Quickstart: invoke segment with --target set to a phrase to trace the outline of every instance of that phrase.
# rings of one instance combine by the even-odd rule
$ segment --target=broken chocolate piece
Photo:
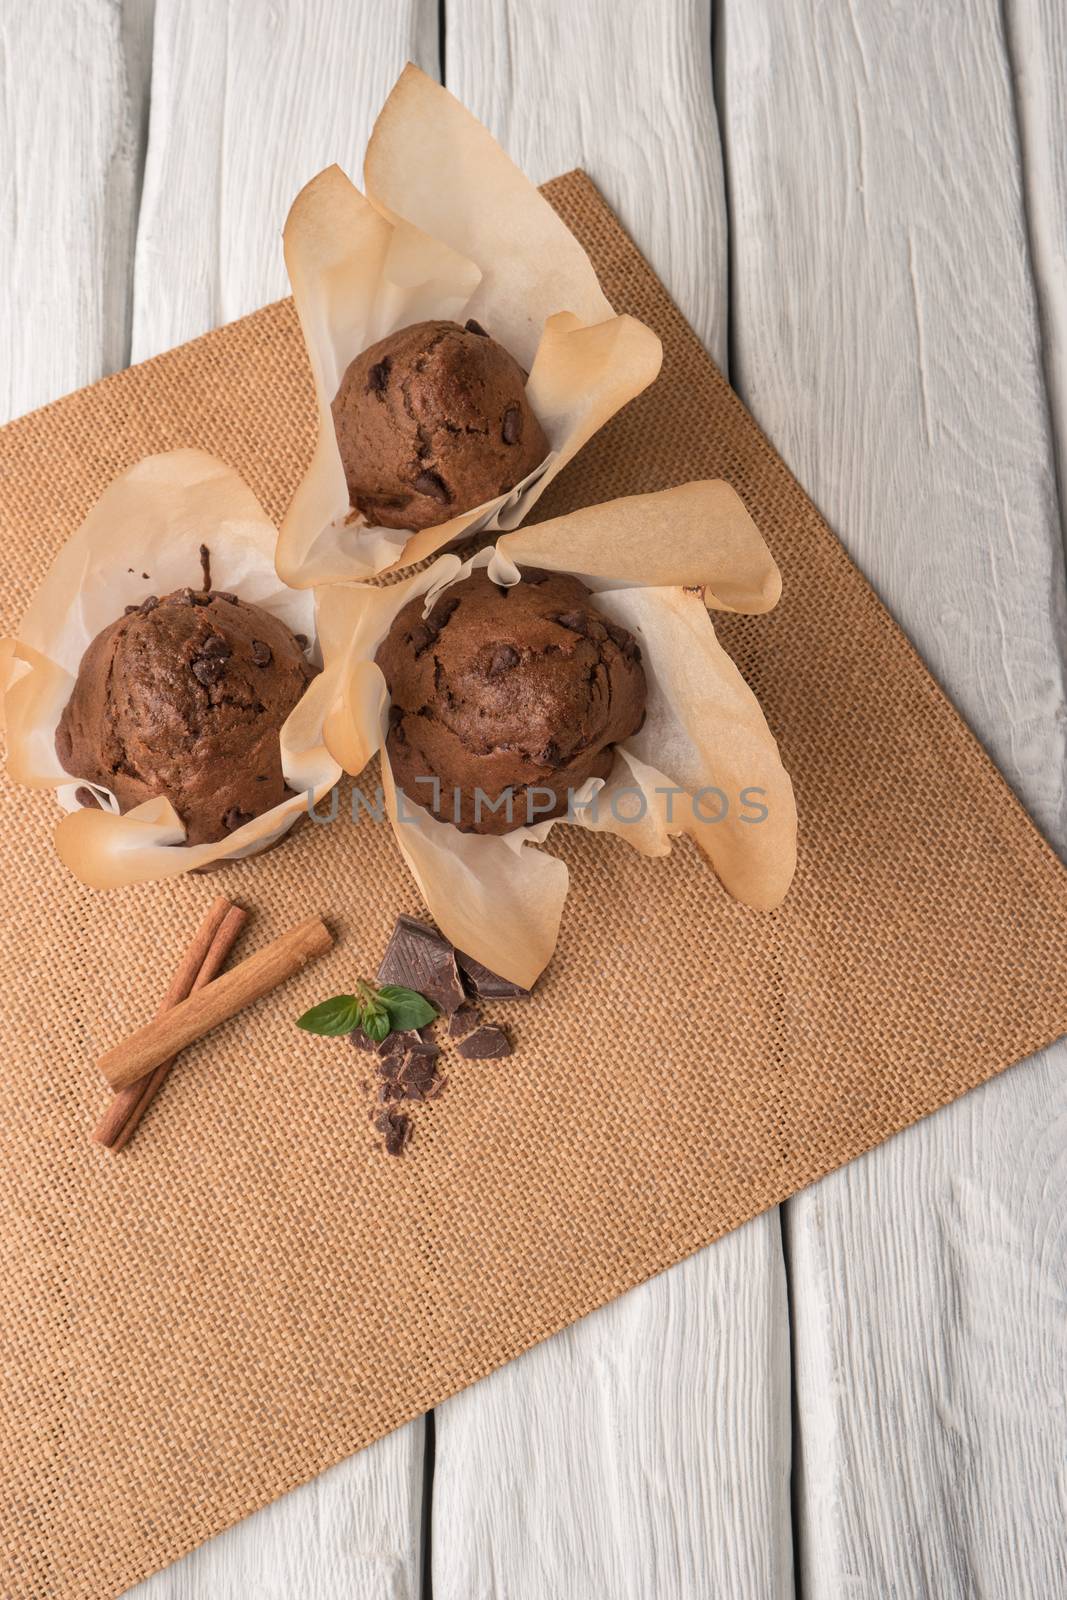
[[[441,1076],[433,1059],[421,1054],[411,1054],[404,1058],[395,1080],[405,1099],[416,1101],[425,1101],[435,1097],[444,1085],[444,1080]]]
[[[464,1004],[453,1013],[449,1020],[448,1033],[451,1038],[464,1038],[477,1028],[480,1019],[474,1007],[469,1004]]]
[[[507,999],[528,998],[532,991],[494,973],[473,958],[457,950],[455,957],[467,989],[477,998],[488,999]]]
[[[473,1060],[497,1059],[511,1055],[511,1044],[504,1030],[494,1025],[485,1024],[479,1027],[457,1046],[458,1054],[465,1059]]]
[[[449,1015],[463,1004],[465,996],[452,946],[436,930],[408,915],[400,915],[397,920],[376,976],[377,983],[411,988],[424,996],[441,1011]]]
[[[374,1125],[377,1131],[384,1136],[385,1149],[390,1155],[400,1156],[411,1137],[412,1127],[411,1121],[408,1116],[393,1109],[388,1109],[379,1114],[375,1119]]]

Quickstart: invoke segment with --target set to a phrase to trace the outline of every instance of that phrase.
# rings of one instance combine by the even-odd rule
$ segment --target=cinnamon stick
[[[171,1057],[145,1078],[113,1093],[111,1102],[92,1134],[95,1141],[117,1152],[127,1144],[149,1105],[161,1087],[174,1063],[175,1057]],[[220,904],[225,910],[189,992],[193,992],[213,980],[222,969],[247,917],[247,912],[220,896],[211,909],[210,918]]]
[[[97,1066],[114,1088],[132,1084],[298,972],[313,957],[323,953],[332,945],[332,936],[320,918],[312,918],[294,928],[152,1020],[99,1058]]]

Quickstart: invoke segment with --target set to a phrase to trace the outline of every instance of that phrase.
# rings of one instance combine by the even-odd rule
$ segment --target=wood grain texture
[[[4,169],[0,195],[0,262],[4,292],[0,300],[0,344],[5,356],[0,380],[0,413],[5,421],[126,364],[131,254],[147,71],[143,11],[132,7],[126,21],[108,0],[41,0],[40,4],[0,8],[0,115],[3,131]]]
[[[150,137],[137,241],[132,358],[137,361],[287,293],[280,239],[287,207],[302,183],[333,159],[359,171],[363,148],[374,114],[406,59],[413,56],[432,71],[436,63],[436,9],[424,0],[390,0],[390,5],[342,5],[333,0],[286,0],[268,5],[219,5],[213,0],[161,0],[156,11]],[[420,1421],[400,1430],[258,1513],[130,1592],[138,1600],[400,1600],[416,1600],[421,1588],[420,1553],[425,1425]]]
[[[734,379],[756,415],[873,581],[1050,838],[1064,848],[1064,580],[1049,415],[1029,253],[1020,152],[1001,11],[995,2],[917,7],[862,0],[783,8],[773,0],[725,0],[725,120],[732,221]],[[1063,1466],[1067,1435],[1067,1255],[1065,1251],[1067,1050],[1058,1046],[819,1184],[787,1206],[799,1427],[802,1590],[808,1596],[1060,1596],[1067,1585],[1067,1542]]]
[[[438,60],[435,0],[342,4],[335,0],[271,0],[270,5],[219,4],[217,0],[158,0],[152,84],[152,125],[137,241],[138,270],[134,312],[134,345],[140,360],[288,293],[280,234],[289,206],[302,184],[335,160],[359,182],[366,138],[386,93],[409,58],[436,76]]]
[[[1067,545],[1067,10],[1060,0],[1004,0],[1004,21],[1023,164],[1031,257],[1041,327],[1045,374],[1058,473],[1061,527]]]
[[[437,1408],[433,1536],[434,1600],[637,1600],[700,1600],[728,1593],[769,1599],[793,1594],[788,1477],[790,1449],[788,1330],[779,1226],[772,1212]],[[665,281],[712,354],[724,363],[726,324],[726,227],[710,68],[710,15],[707,0],[600,0],[577,7],[560,0],[449,0],[446,10],[446,81],[536,181],[579,164],[589,171]]]

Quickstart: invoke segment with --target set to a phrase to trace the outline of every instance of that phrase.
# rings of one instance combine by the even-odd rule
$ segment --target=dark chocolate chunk
[[[154,595],[148,595],[141,603],[140,609],[142,613],[149,613],[158,607],[160,603],[159,597]]]
[[[368,390],[381,396],[387,388],[392,362],[391,357],[387,356],[370,367],[368,374]]]
[[[432,607],[426,619],[426,623],[435,633],[439,633],[446,625],[456,610],[460,603],[459,597],[454,595],[445,595],[438,599]]]
[[[455,956],[466,986],[475,997],[486,999],[528,998],[531,991],[496,974],[473,958],[457,950]]]
[[[377,974],[377,983],[411,988],[422,994],[446,1014],[451,1014],[464,1002],[464,993],[452,947],[436,930],[410,916],[400,915],[395,925]]]
[[[227,812],[223,820],[223,825],[228,832],[233,832],[252,819],[252,814],[243,812],[235,806]]]
[[[478,322],[472,318],[466,321],[465,326],[466,331],[479,336],[488,338],[489,336],[486,329]]]
[[[141,608],[139,604],[132,604],[124,607],[123,615],[128,616],[135,613],[139,613]]]
[[[468,1060],[497,1059],[511,1055],[511,1045],[505,1032],[497,1026],[485,1024],[480,1026],[471,1034],[457,1045],[458,1055]]]
[[[272,660],[272,650],[268,644],[259,640],[252,640],[251,651],[253,663],[259,667],[266,667],[270,665]]]
[[[211,580],[210,549],[204,544],[200,544],[199,553],[202,575],[202,588],[207,594],[211,589]]]
[[[220,591],[215,591],[212,598],[219,601],[233,605],[238,604],[238,597],[234,594],[230,592]]]
[[[449,1019],[448,1032],[451,1038],[463,1038],[473,1032],[479,1024],[479,1016],[474,1007],[468,1004],[464,1004],[455,1011]]]
[[[513,403],[507,406],[504,412],[502,422],[502,437],[504,444],[512,445],[521,442],[523,418],[519,405]]]
[[[200,647],[200,653],[202,657],[220,661],[228,660],[232,653],[230,645],[222,634],[212,633]]]
[[[75,798],[79,805],[85,808],[94,808],[101,809],[101,804],[95,793],[89,788],[83,785],[78,787],[75,792]]]
[[[199,683],[205,687],[211,687],[220,681],[225,672],[226,661],[215,657],[201,656],[192,661],[190,670]]]
[[[395,1156],[401,1155],[411,1136],[412,1130],[411,1120],[408,1116],[393,1109],[388,1109],[379,1114],[375,1119],[374,1125],[377,1131],[383,1135],[386,1152]]]
[[[308,645],[308,637],[302,633],[295,633],[294,637],[298,647],[302,650],[306,649]]]
[[[451,503],[452,496],[445,482],[437,472],[430,470],[424,470],[417,475],[413,481],[413,488],[420,494],[425,495],[442,504],[447,504]]]
[[[406,1100],[423,1101],[434,1098],[439,1094],[444,1084],[444,1080],[438,1071],[434,1059],[423,1054],[410,1054],[404,1058],[398,1072],[396,1081]]]

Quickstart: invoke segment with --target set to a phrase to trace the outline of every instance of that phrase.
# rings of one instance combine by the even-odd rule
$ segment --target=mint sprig
[[[316,1005],[297,1019],[297,1026],[311,1033],[324,1036],[340,1036],[361,1028],[374,1042],[381,1042],[393,1031],[413,1030],[428,1025],[438,1014],[436,1008],[419,992],[399,986],[389,985],[378,988],[361,980],[357,984],[357,994],[340,994]]]

